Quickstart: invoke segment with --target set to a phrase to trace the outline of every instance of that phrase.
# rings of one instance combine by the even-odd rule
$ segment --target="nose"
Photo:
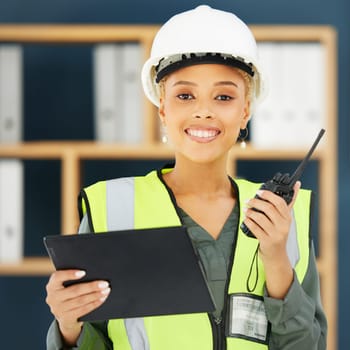
[[[210,119],[214,117],[214,114],[211,109],[207,103],[198,103],[194,111],[193,116],[194,118],[201,119]]]
[[[195,118],[200,119],[211,119],[212,117],[213,116],[209,113],[196,113]]]

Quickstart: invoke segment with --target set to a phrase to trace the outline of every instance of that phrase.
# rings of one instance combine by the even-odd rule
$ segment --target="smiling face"
[[[249,102],[247,91],[246,81],[241,73],[235,68],[217,64],[200,64],[180,69],[169,75],[162,84],[159,113],[162,123],[166,127],[168,136],[174,148],[177,158],[181,156],[196,162],[210,162],[220,159],[226,158],[228,152],[236,141],[240,130],[245,128],[249,119]]]

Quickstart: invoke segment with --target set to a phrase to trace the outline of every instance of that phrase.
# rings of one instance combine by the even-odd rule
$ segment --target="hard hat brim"
[[[188,54],[182,54],[170,57],[166,59],[161,60],[156,68],[156,84],[167,75],[172,73],[182,68],[188,67],[193,65],[204,64],[221,64],[240,69],[248,74],[253,77],[255,72],[252,63],[247,63],[240,59],[236,58],[231,55],[224,55],[220,53],[190,53]]]

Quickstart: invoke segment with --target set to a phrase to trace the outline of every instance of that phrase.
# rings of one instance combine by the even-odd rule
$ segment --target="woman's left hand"
[[[264,265],[266,278],[266,284],[269,294],[274,297],[282,299],[286,294],[293,279],[293,270],[288,258],[286,246],[292,218],[292,209],[301,185],[299,181],[294,185],[294,197],[289,205],[279,196],[268,190],[258,191],[259,198],[253,198],[248,201],[245,210],[245,217],[244,222],[246,225],[259,241],[260,245],[259,250],[259,255]]]
[[[275,259],[278,254],[286,249],[286,244],[291,223],[292,217],[292,208],[296,199],[300,186],[299,180],[294,187],[294,195],[291,202],[288,206],[283,198],[267,190],[259,190],[257,194],[261,198],[253,198],[248,201],[245,210],[245,223],[250,230],[260,242],[260,251],[262,259]],[[254,208],[258,210],[253,210]]]

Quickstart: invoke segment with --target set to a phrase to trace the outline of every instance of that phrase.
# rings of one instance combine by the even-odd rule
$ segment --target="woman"
[[[103,226],[110,230],[126,228],[119,224],[125,216],[132,216],[136,227],[171,226],[180,222],[188,227],[189,234],[201,258],[217,307],[212,314],[196,314],[149,317],[133,320],[109,320],[93,323],[77,322],[78,318],[101,305],[111,291],[106,281],[96,281],[63,288],[63,281],[82,278],[84,272],[75,270],[59,271],[52,274],[47,286],[47,301],[55,318],[48,335],[48,349],[74,348],[93,349],[209,350],[214,349],[326,349],[326,322],[320,301],[318,277],[312,245],[309,241],[309,224],[310,192],[300,189],[299,181],[294,187],[294,198],[289,205],[280,197],[269,191],[261,191],[258,184],[228,178],[226,170],[228,153],[247,124],[254,109],[264,93],[264,77],[257,58],[256,43],[248,27],[233,14],[213,9],[207,6],[201,6],[173,17],[160,29],[154,41],[151,56],[143,67],[142,78],[144,90],[149,99],[159,107],[159,115],[175,154],[175,165],[144,176],[111,182],[101,182],[82,191],[80,232],[100,231]],[[109,204],[107,199],[101,199],[101,191],[107,191],[116,184],[124,191],[131,189],[134,213],[120,211],[112,223],[105,219]],[[248,237],[239,229],[243,221],[256,239]],[[135,217],[136,208],[143,208]],[[159,216],[159,208],[166,212]]]

